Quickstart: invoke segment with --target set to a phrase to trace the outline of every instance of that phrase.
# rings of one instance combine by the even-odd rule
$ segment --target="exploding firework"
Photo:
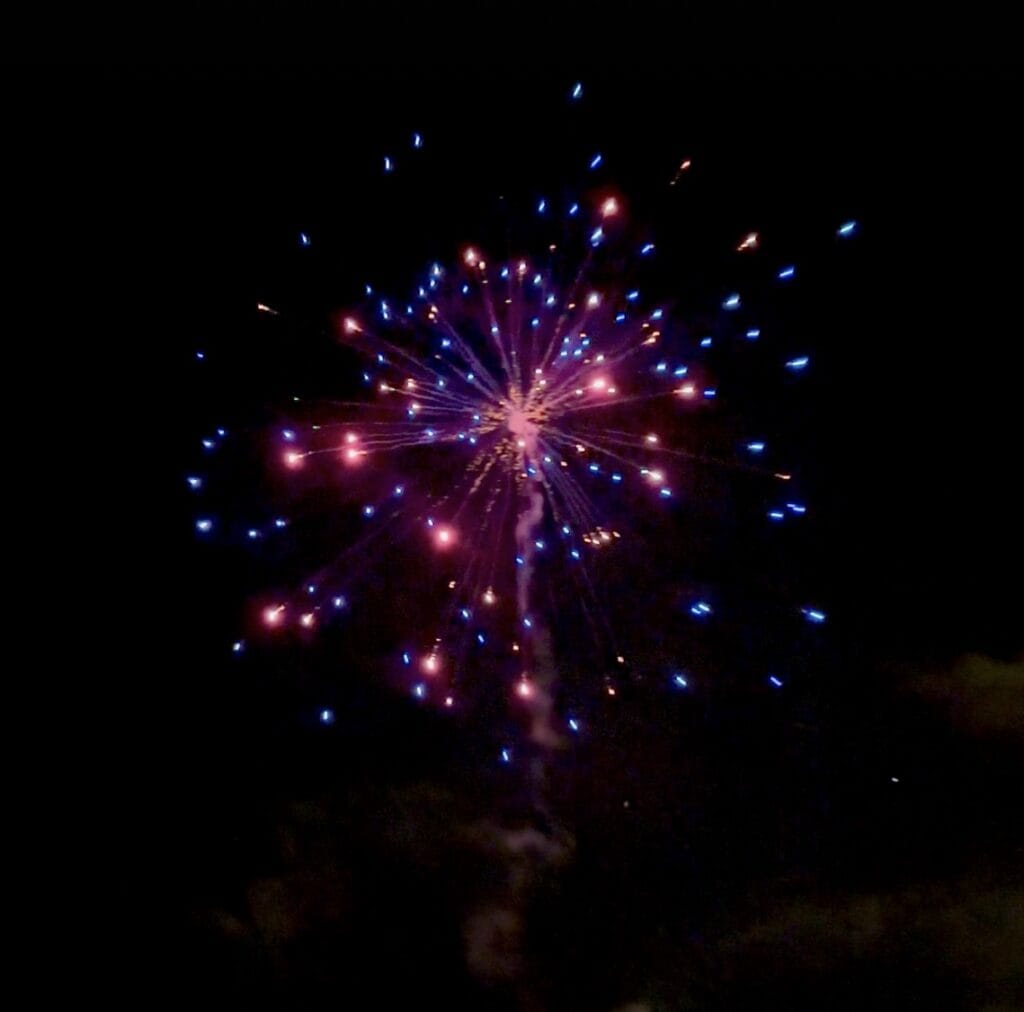
[[[401,624],[393,665],[407,691],[422,702],[457,712],[495,685],[542,745],[581,731],[580,712],[555,674],[585,654],[589,688],[612,700],[630,673],[644,678],[645,663],[634,664],[618,625],[631,591],[607,576],[609,565],[623,572],[645,557],[650,583],[672,583],[668,607],[682,620],[706,624],[717,610],[706,594],[660,570],[658,552],[670,554],[688,501],[701,495],[693,474],[702,468],[738,475],[758,488],[758,518],[769,527],[805,514],[790,468],[778,463],[761,433],[738,435],[733,427],[709,439],[725,371],[715,356],[723,345],[739,352],[765,343],[741,292],[722,287],[697,308],[650,296],[657,284],[656,245],[628,216],[624,194],[596,186],[577,198],[535,201],[531,217],[551,226],[547,239],[516,255],[496,257],[482,245],[463,246],[451,263],[432,263],[404,298],[366,288],[363,303],[337,315],[329,335],[345,352],[349,375],[337,377],[339,392],[359,383],[360,394],[296,401],[286,422],[273,427],[265,446],[271,479],[285,506],[244,527],[244,538],[253,545],[284,535],[334,542],[325,562],[292,586],[262,599],[251,631],[231,648],[241,654],[247,642],[291,635],[304,640],[336,622],[350,622],[358,601],[406,579],[407,589],[387,593]],[[772,367],[780,378],[797,378],[811,361],[801,353],[778,355]],[[693,678],[675,664],[651,673],[670,690],[688,690]],[[752,231],[731,242],[742,260],[759,256],[760,235]],[[797,600],[790,609],[812,625],[826,620],[820,608]],[[789,263],[766,266],[771,283],[789,284],[797,269]],[[221,521],[204,513],[194,523],[200,537],[216,537]],[[257,312],[275,325],[288,314],[260,302]],[[692,164],[686,157],[665,185],[676,188]],[[221,428],[203,444],[213,451],[227,435]],[[857,227],[852,221],[839,226],[838,237],[847,239]],[[188,485],[202,494],[205,476],[193,474]],[[586,167],[596,171],[605,160],[595,153]],[[775,673],[765,675],[773,689],[785,684]]]

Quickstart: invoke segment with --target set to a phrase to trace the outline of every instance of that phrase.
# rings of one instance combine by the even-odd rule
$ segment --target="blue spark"
[[[825,623],[827,615],[819,610],[808,608],[803,608],[801,611],[808,621],[817,624]]]
[[[785,367],[793,371],[799,371],[805,368],[809,363],[809,357],[803,356],[788,361],[785,363]]]
[[[569,216],[577,216],[579,209],[579,203],[573,203],[570,207],[568,212]]]
[[[312,244],[310,238],[307,233],[303,232],[299,232],[299,243],[301,247],[308,247]]]
[[[765,448],[765,442],[751,442],[747,444],[747,450],[752,453],[759,454],[763,452]]]
[[[510,763],[512,758],[512,754],[511,749],[507,748],[503,748],[500,753],[501,761],[506,764]]]
[[[335,715],[333,710],[324,708],[319,713],[319,720],[321,724],[328,725],[333,724],[335,720]]]
[[[770,675],[768,679],[773,686],[777,688],[781,688],[784,683],[774,675]]]
[[[546,200],[542,198],[539,202],[537,208],[537,214],[543,214],[546,210]]]
[[[747,330],[746,335],[745,334],[747,340],[757,340],[760,336],[760,329],[756,328]]]
[[[213,522],[210,518],[200,518],[195,522],[196,529],[201,533],[207,533],[212,530]]]
[[[628,293],[626,297],[628,301],[636,301],[639,297],[639,290],[633,290]]]
[[[186,479],[190,489],[197,490],[201,488],[203,483],[202,478],[195,476],[190,476]]]
[[[723,308],[730,310],[735,310],[740,306],[741,300],[739,294],[734,293],[726,298],[723,303]]]
[[[590,160],[590,169],[593,170],[599,167],[602,161],[602,156],[599,152]]]
[[[577,82],[572,89],[571,94],[571,100],[578,100],[581,96],[583,91],[583,87],[581,82]]]
[[[375,507],[372,505],[365,505],[362,510],[364,517],[371,518],[375,513]]]
[[[648,255],[654,252],[656,246],[652,243],[647,243],[642,247],[640,251],[641,255]]]
[[[418,133],[413,133],[413,147],[417,149],[421,148],[423,143],[421,135]]]
[[[205,357],[205,353],[201,351],[196,351],[195,354],[196,359],[202,361]]]
[[[688,687],[687,679],[680,673],[674,674],[672,679],[673,683],[677,688],[684,689]]]
[[[853,221],[849,221],[840,226],[836,233],[841,237],[846,238],[853,234],[857,227],[857,222]]]
[[[580,726],[578,722],[575,718],[569,718],[567,722],[568,726],[574,733],[578,733]]]
[[[232,652],[236,654],[241,653],[244,649],[244,642],[240,640],[236,641],[232,644]]]
[[[393,163],[390,157],[386,156],[384,158],[384,172],[389,173],[393,171]]]
[[[343,595],[337,595],[332,598],[333,607],[338,610],[342,610],[346,607],[347,601]]]
[[[426,686],[422,683],[418,683],[413,686],[412,692],[415,697],[422,700],[426,695]]]
[[[790,265],[783,268],[778,272],[777,277],[780,280],[788,280],[794,277],[795,273],[795,266]]]

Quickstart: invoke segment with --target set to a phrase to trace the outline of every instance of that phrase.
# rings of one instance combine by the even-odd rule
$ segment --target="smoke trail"
[[[563,742],[553,723],[555,673],[549,632],[535,618],[531,617],[532,627],[523,653],[531,668],[531,683],[534,693],[531,699],[531,713],[530,734],[533,741],[543,749],[556,748]],[[517,573],[517,602],[520,622],[529,616],[535,553],[535,543],[544,515],[544,497],[541,488],[532,483],[525,495],[526,508],[520,511],[516,526],[517,555],[524,560]]]

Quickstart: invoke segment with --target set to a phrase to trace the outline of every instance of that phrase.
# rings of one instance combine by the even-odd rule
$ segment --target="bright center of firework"
[[[517,407],[512,407],[508,413],[507,424],[510,433],[515,437],[528,443],[533,441],[537,434],[538,428],[537,424],[524,409]]]

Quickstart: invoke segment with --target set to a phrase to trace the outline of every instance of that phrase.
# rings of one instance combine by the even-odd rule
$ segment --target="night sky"
[[[1021,777],[1024,748],[1018,285],[1020,215],[1007,64],[967,44],[947,60],[896,44],[863,61],[855,41],[803,60],[794,41],[771,55],[749,30],[738,45],[680,46],[634,27],[607,57],[544,45],[530,59],[522,24],[488,58],[463,56],[452,38],[422,53],[408,24],[401,42],[347,62],[294,61],[288,68],[35,66],[12,74],[16,128],[35,157],[17,188],[27,219],[54,222],[32,235],[32,260],[47,265],[33,314],[44,383],[62,408],[45,425],[63,474],[43,510],[56,529],[71,517],[87,545],[58,547],[47,575],[51,631],[65,628],[82,716],[67,757],[63,834],[97,893],[80,930],[102,944],[91,970],[141,1002],[164,994],[291,1007],[327,999],[343,1007],[567,1010],[905,1007],[1010,1009],[1024,1005]],[[228,650],[262,574],[242,553],[197,543],[187,486],[198,437],[216,415],[269,419],[291,387],[325,383],[318,337],[367,280],[402,291],[432,258],[447,259],[509,213],[498,205],[571,181],[573,161],[595,135],[637,211],[685,240],[667,254],[683,302],[722,275],[731,242],[751,229],[783,237],[806,268],[784,323],[807,336],[814,367],[772,421],[787,431],[816,513],[775,577],[726,504],[704,561],[711,580],[816,587],[830,615],[821,637],[794,650],[796,676],[781,694],[754,690],[738,672],[757,650],[738,625],[703,643],[717,687],[682,699],[642,684],[591,716],[592,732],[552,764],[547,812],[536,812],[517,770],[494,762],[509,727],[491,703],[453,720],[426,711],[388,684],[372,641],[394,639],[404,617],[387,589],[365,635],[276,650],[238,664]],[[694,203],[674,212],[656,190],[684,155],[694,160]],[[427,139],[421,163],[384,180],[379,161],[419,129]],[[588,97],[575,133],[564,129],[564,95],[580,79]],[[275,331],[253,311],[257,300],[288,307],[291,322]],[[840,254],[826,240],[848,218],[861,232]],[[55,580],[62,571],[85,600],[77,616]],[[210,62],[224,43],[219,25],[198,51]],[[352,31],[338,49],[358,52],[369,36]],[[212,373],[197,378],[195,349],[208,351]],[[538,848],[532,861],[511,853],[523,841]],[[329,704],[337,719],[325,728],[316,713]]]

